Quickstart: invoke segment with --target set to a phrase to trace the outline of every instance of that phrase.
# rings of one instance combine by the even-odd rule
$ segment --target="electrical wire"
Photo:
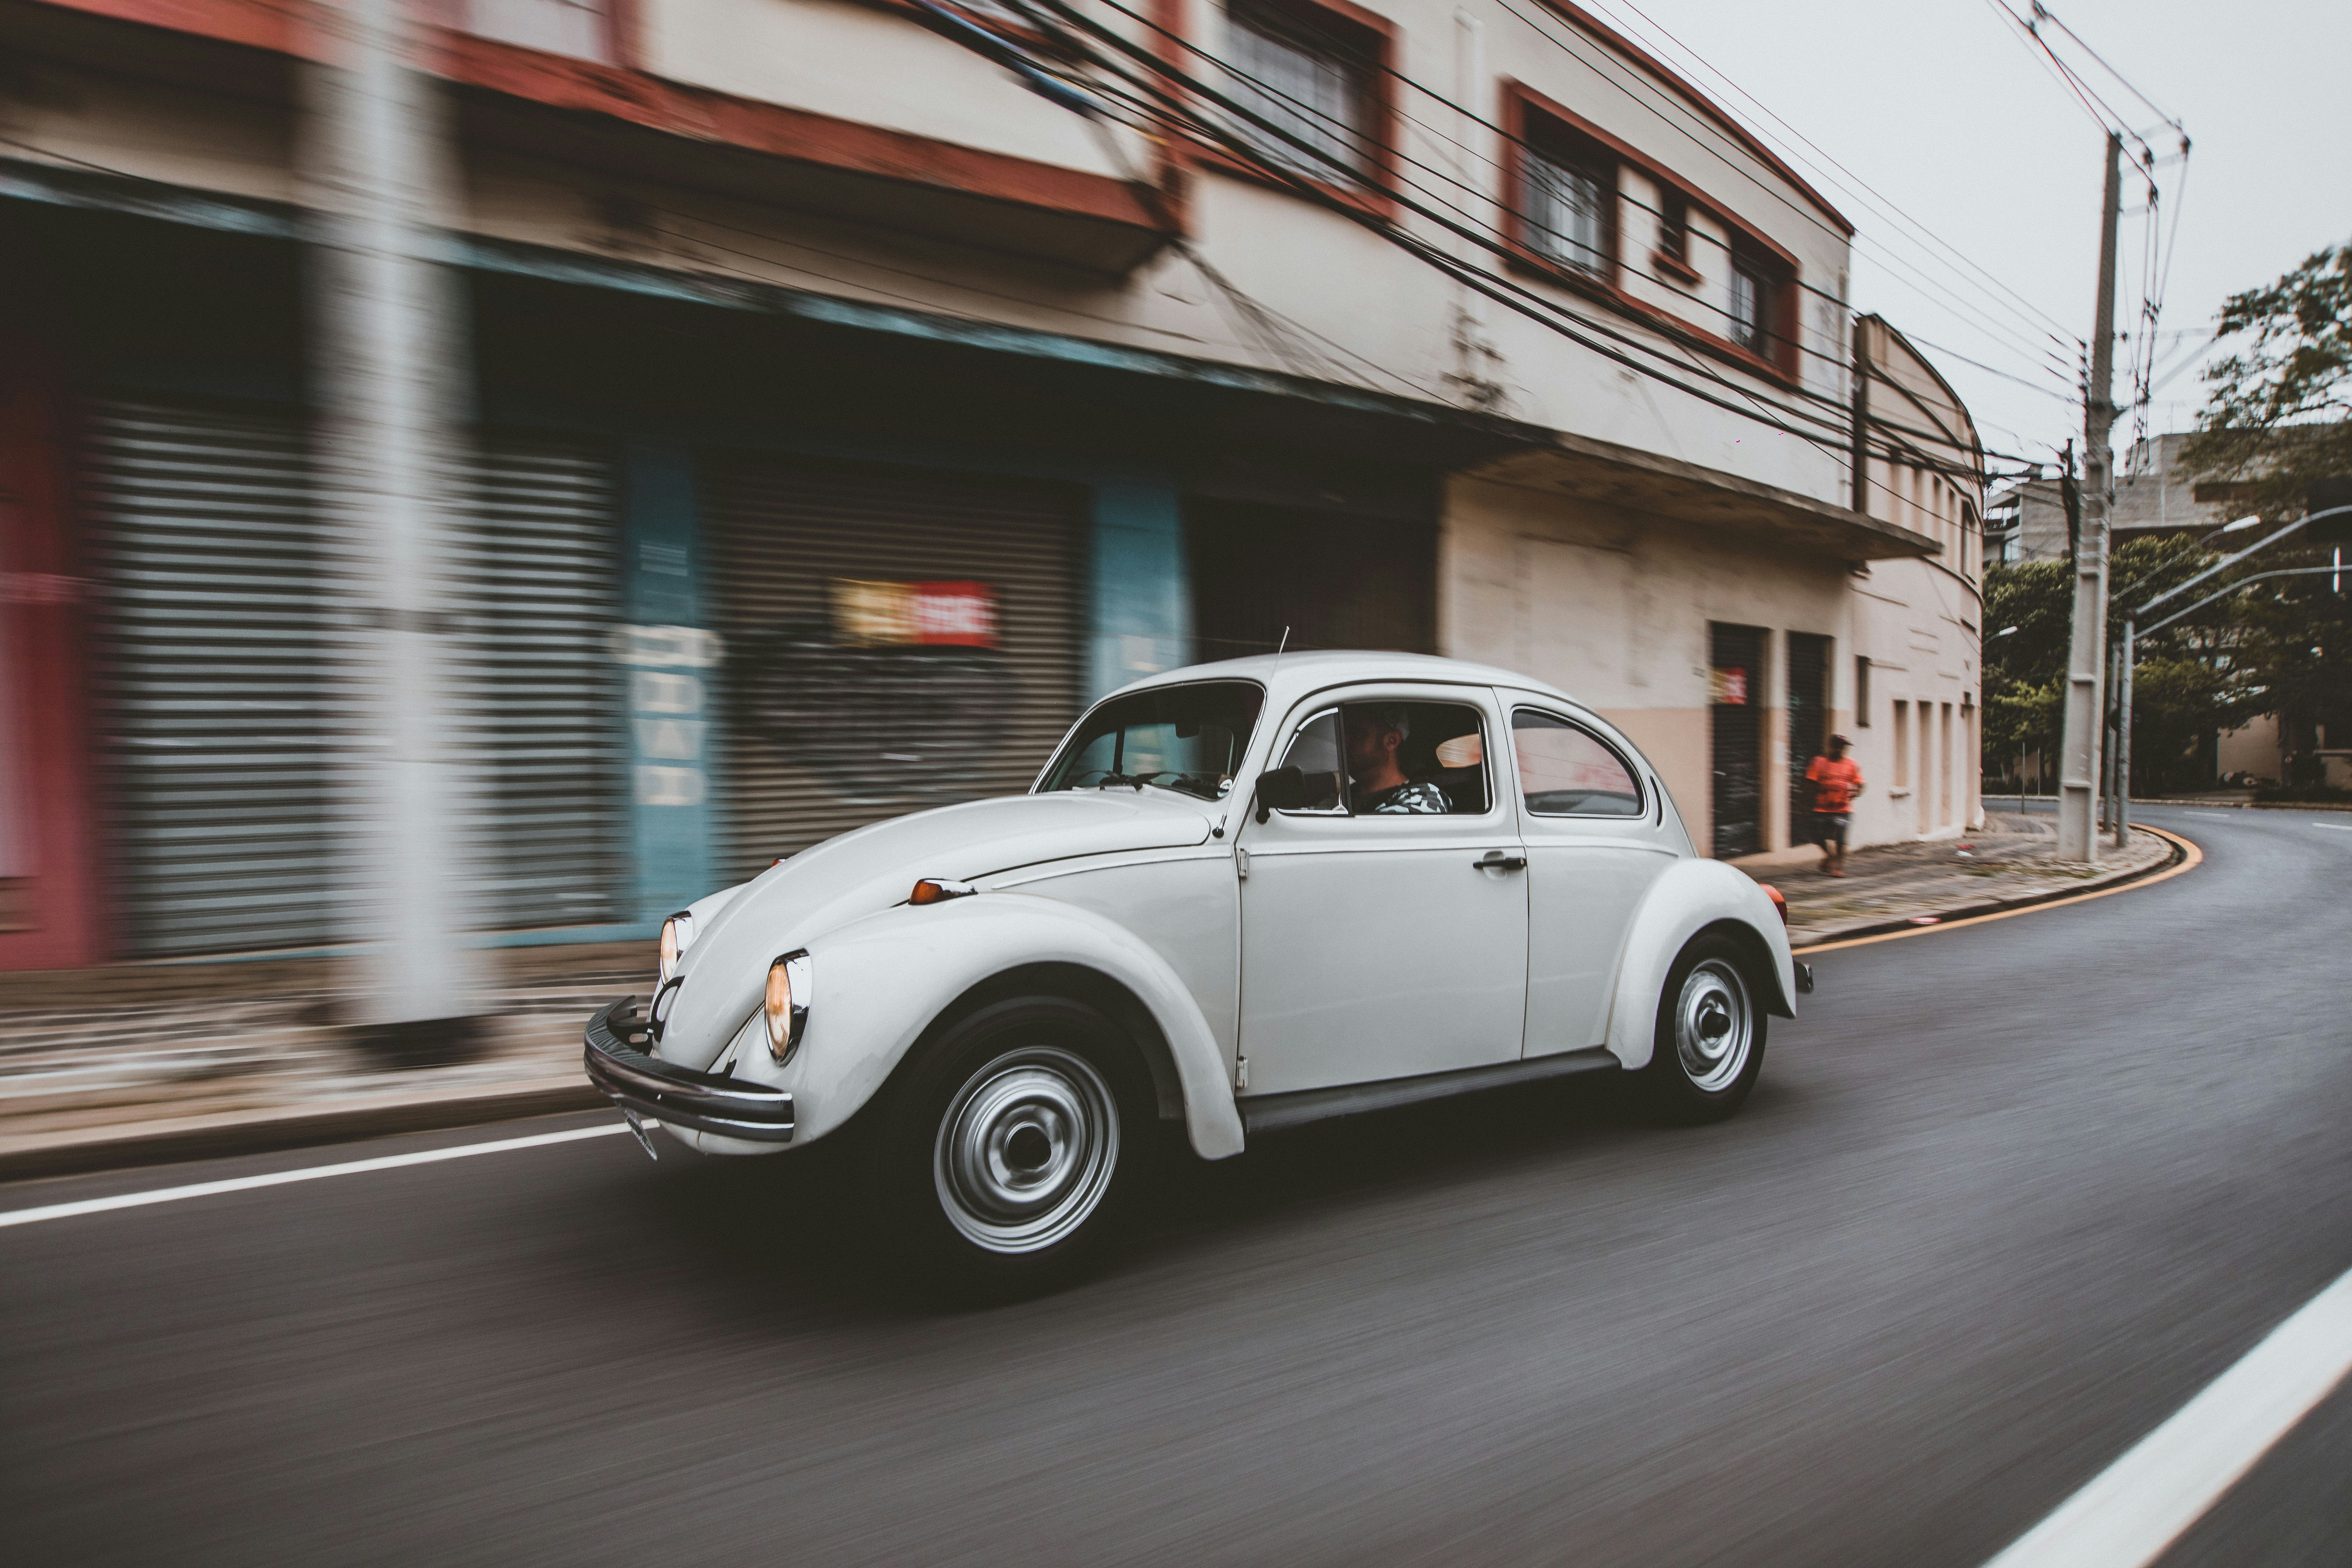
[[[1221,122],[1192,113],[1187,101],[1054,25],[1024,0],[1010,0],[1074,54],[1148,91],[1152,105],[1174,129],[1214,145],[1252,171],[1360,224],[1472,289],[1630,369],[1727,411],[1751,417],[1827,449],[1848,453],[1853,446],[1851,423],[1841,405],[1818,395],[1800,395],[1841,408],[1836,421],[1778,405],[1763,405],[1748,389],[1701,369],[1701,378],[1738,393],[1755,406],[1748,411],[1669,374],[1640,363],[1575,330],[1580,325],[1655,356],[1659,350],[1595,323],[1500,278],[1468,268],[1452,257],[1322,188],[1320,183],[1276,160]],[[1176,68],[1060,0],[1036,0],[1039,6],[1139,62],[1141,66],[1350,180],[1360,179],[1360,171]],[[1926,466],[1954,479],[1981,483],[1981,472],[1887,444],[1879,454],[1907,466]],[[1500,245],[1483,234],[1467,233],[1428,209],[1410,201],[1399,205],[1485,248],[1500,251]],[[1815,425],[1822,436],[1791,426],[1790,418]],[[1933,432],[1918,433],[1933,442],[1948,438]]]
[[[1605,51],[1598,60],[1570,44],[1508,0],[1496,0],[1502,7],[1537,35],[1587,68],[1615,81],[1636,103],[1712,157],[1808,222],[1843,243],[1853,244],[1860,238],[1823,221],[1810,206],[1790,198],[1695,131],[1700,118],[1686,106],[1640,78],[1623,76]],[[1899,258],[1877,253],[1874,241],[1864,248],[1900,283],[1946,309],[1959,309],[1951,299],[1939,297],[1938,285],[1914,275],[1914,269]],[[2067,340],[2048,332],[2036,323],[2026,322],[2029,331],[2050,338],[2063,348],[2070,345]],[[1658,105],[1663,102],[1692,123],[1679,124]],[[1997,337],[2000,331],[1978,321],[1971,323]],[[2031,353],[2011,342],[2011,349]]]
[[[1816,174],[1823,163],[1839,177],[1830,182],[1843,184],[1850,195],[1859,195],[1883,216],[1890,216],[1942,250],[2015,303],[2071,342],[2079,342],[2064,325],[1936,233],[1834,158],[1630,0],[1590,0],[1596,10],[1623,9],[1641,18],[1654,33],[1762,116],[1771,121],[1817,158]]]
[[[1073,12],[1070,16],[1087,31],[1138,59],[1155,73],[1167,75],[1183,86],[1213,100],[1221,106],[1330,167],[1334,172],[1350,179],[1360,179],[1360,171],[1321,148],[1316,147],[1249,110],[1243,110],[1221,94],[1147,54],[1131,42]],[[1249,145],[1245,140],[1235,141],[1229,128],[1200,118],[1181,116],[1174,129],[1195,139],[1222,143],[1220,150],[1245,165],[1264,163],[1263,149]],[[1799,389],[1794,395],[1838,409],[1840,416],[1831,421],[1773,405],[1773,413],[1809,419],[1836,432],[1842,445],[1849,440],[1850,424],[1841,401]],[[1558,302],[1528,294],[1550,310],[1616,341],[1656,356],[1661,352],[1654,345],[1631,338],[1567,310]],[[1402,205],[1481,247],[1502,254],[1504,247],[1484,233],[1468,233],[1435,214],[1409,202]],[[1223,68],[1226,73],[1276,96],[1280,96],[1234,68],[1225,66],[1216,57],[1188,43],[1187,50]],[[1753,400],[1753,394],[1746,387],[1694,364],[1689,366],[1705,379]],[[1262,168],[1258,172],[1275,176],[1280,184],[1295,184],[1296,169]],[[1063,35],[1064,47],[1084,54],[1092,54],[1086,45]],[[1479,277],[1523,293],[1528,292],[1514,283],[1480,272]],[[1032,16],[1034,24],[1050,29],[1054,25],[1043,18]],[[1139,80],[1133,72],[1118,68],[1129,81]],[[1046,0],[1047,9],[1065,11],[1068,8]],[[1930,432],[1914,432],[1928,439],[1941,439]],[[1369,140],[1349,128],[1359,142]],[[1108,65],[1097,56],[1092,56],[1096,63]],[[1455,258],[1444,258],[1445,264],[1454,264]],[[1151,107],[1164,109],[1165,104],[1151,103]],[[1385,237],[1396,242],[1399,237],[1391,234]]]

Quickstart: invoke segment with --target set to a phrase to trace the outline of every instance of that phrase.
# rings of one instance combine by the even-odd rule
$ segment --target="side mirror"
[[[1307,805],[1308,795],[1306,779],[1301,770],[1294,766],[1271,770],[1260,775],[1255,785],[1256,810],[1255,818],[1260,825],[1267,822],[1270,810],[1296,810]]]

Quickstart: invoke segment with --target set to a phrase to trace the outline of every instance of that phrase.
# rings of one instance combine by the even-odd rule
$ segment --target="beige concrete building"
[[[1013,786],[1087,698],[1147,671],[1276,643],[1441,651],[1517,666],[1587,696],[1654,751],[1705,847],[1727,857],[1790,849],[1794,778],[1829,727],[1853,734],[1870,778],[1859,842],[1955,831],[1972,816],[1981,489],[1965,409],[1897,333],[1846,307],[1851,225],[1730,114],[1569,0],[961,0],[941,11],[906,0],[431,0],[413,47],[444,111],[439,255],[461,287],[475,374],[476,545],[483,583],[475,708],[528,719],[532,746],[485,731],[499,940],[567,941],[644,931],[686,893],[877,815]],[[325,798],[328,766],[301,730],[331,643],[333,580],[307,496],[306,248],[316,229],[305,76],[334,55],[334,7],[296,0],[0,0],[0,440],[16,560],[79,559],[89,585],[1,666],[59,779],[18,837],[52,849],[19,883],[35,907],[81,909],[77,930],[0,934],[0,965],[132,953],[299,945],[332,904],[325,818],[283,804]],[[908,608],[898,641],[845,624],[846,584]],[[106,699],[72,711],[45,695],[89,687]]]

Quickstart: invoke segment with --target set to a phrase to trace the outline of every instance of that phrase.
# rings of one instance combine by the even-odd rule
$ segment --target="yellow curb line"
[[[2012,909],[1995,910],[1906,930],[1821,943],[1791,950],[1799,956],[1915,937],[2041,911],[2146,888],[2188,872],[2201,863],[2203,851],[2193,842],[2173,832],[2137,823],[2134,829],[2148,832],[2175,845],[2184,852],[2182,860],[2158,872],[2108,887]]]

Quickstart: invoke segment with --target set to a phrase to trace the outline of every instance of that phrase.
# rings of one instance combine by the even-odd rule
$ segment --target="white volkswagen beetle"
[[[1589,1071],[1631,1072],[1666,1117],[1701,1121],[1734,1112],[1759,1074],[1769,1014],[1788,1017],[1811,973],[1794,961],[1773,897],[1737,869],[1699,857],[1655,772],[1614,728],[1559,692],[1502,669],[1403,654],[1312,653],[1199,665],[1127,686],[1086,711],[1024,795],[933,809],[845,833],[696,903],[665,923],[654,1000],[614,1004],[588,1023],[585,1068],[653,1151],[649,1124],[706,1153],[756,1154],[804,1147],[855,1124],[867,1139],[867,1176],[892,1236],[964,1279],[1010,1286],[1060,1274],[1098,1242],[1140,1177],[1156,1121],[1177,1122],[1200,1158],[1233,1156],[1252,1134],[1326,1117]]]

